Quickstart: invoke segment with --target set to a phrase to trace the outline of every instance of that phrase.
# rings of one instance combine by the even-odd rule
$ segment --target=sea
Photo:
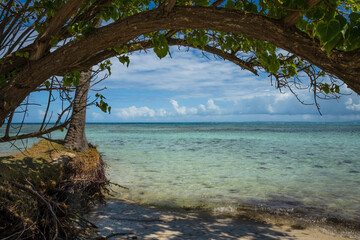
[[[107,164],[107,175],[111,182],[129,189],[114,186],[112,193],[115,197],[140,203],[174,208],[207,210],[218,213],[245,214],[267,213],[274,216],[284,216],[297,218],[309,223],[323,223],[349,227],[355,229],[360,226],[360,123],[252,123],[132,123],[86,124],[86,134],[89,142],[97,146]],[[4,155],[18,150],[7,143],[1,143],[0,152]],[[39,139],[31,139],[26,142],[16,142],[18,147],[29,146]],[[26,124],[23,131],[30,131],[39,126],[36,124]],[[51,138],[62,138],[65,134],[61,131],[51,134]]]

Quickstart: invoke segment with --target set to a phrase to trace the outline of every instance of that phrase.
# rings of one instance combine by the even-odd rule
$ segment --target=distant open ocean
[[[143,124],[88,124],[86,128],[89,142],[97,146],[108,166],[107,170],[110,180],[129,188],[130,190],[120,190],[115,194],[119,197],[139,202],[174,207],[192,207],[210,208],[217,211],[235,211],[243,209],[263,210],[277,214],[301,214],[311,220],[330,219],[360,223],[360,123],[173,123],[165,124],[145,123]],[[9,150],[9,144],[0,144],[0,151],[4,153],[16,150]],[[54,133],[53,138],[60,138],[64,133]],[[37,125],[26,125],[25,128],[30,129]]]

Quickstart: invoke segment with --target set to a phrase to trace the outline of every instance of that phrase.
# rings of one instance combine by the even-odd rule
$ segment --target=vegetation
[[[275,86],[280,89],[288,88],[296,94],[296,90],[305,88],[313,92],[315,104],[318,97],[326,98],[337,97],[341,94],[341,86],[343,82],[355,92],[360,94],[360,18],[358,1],[350,0],[272,0],[268,1],[236,0],[199,1],[183,0],[152,1],[146,0],[111,1],[103,0],[76,0],[72,1],[30,0],[25,1],[3,0],[0,5],[0,52],[0,125],[11,124],[14,114],[27,113],[28,95],[35,91],[49,91],[49,99],[55,101],[54,92],[58,92],[58,99],[68,103],[52,126],[46,124],[51,115],[47,110],[41,128],[29,136],[36,136],[67,126],[70,120],[69,116],[74,100],[71,93],[78,84],[81,71],[86,71],[98,63],[99,69],[92,72],[104,70],[111,73],[111,63],[108,58],[115,56],[124,64],[129,65],[131,52],[152,48],[161,59],[168,54],[170,45],[176,45],[197,48],[217,55],[233,62],[252,73],[267,72]],[[110,110],[103,96],[99,94],[97,104],[103,112]],[[29,137],[28,135],[11,137],[7,129],[0,141],[7,141]],[[96,28],[95,23],[104,20],[102,27]]]
[[[84,131],[87,104],[96,104],[103,112],[110,112],[111,108],[100,93],[96,94],[97,99],[88,103],[87,92],[97,81],[95,77],[100,71],[107,71],[107,76],[111,74],[111,63],[108,59],[116,56],[121,63],[129,66],[131,53],[152,48],[160,59],[170,53],[170,45],[196,48],[223,58],[256,75],[265,71],[279,90],[288,89],[296,95],[298,88],[313,91],[315,106],[318,98],[336,98],[340,96],[343,83],[360,95],[360,3],[355,0],[211,0],[168,0],[160,1],[138,0],[59,0],[0,0],[0,127],[7,123],[0,142],[10,141],[43,135],[70,125],[64,144],[43,141],[22,153],[0,159],[0,216],[0,236],[55,239],[62,238],[77,231],[74,223],[86,228],[88,224],[71,210],[77,204],[85,205],[93,198],[102,197],[101,191],[106,183],[102,161],[95,148],[89,148]],[[11,136],[11,128],[14,114],[27,114],[30,94],[45,90],[49,95],[44,117],[39,130],[31,133],[22,133],[21,129]],[[56,115],[48,111],[53,101],[62,101],[62,111]],[[83,152],[69,151],[64,148],[76,150],[87,150]],[[97,63],[97,69],[89,71]]]
[[[82,218],[80,214],[92,201],[104,198],[101,191],[105,190],[106,180],[104,174],[104,165],[96,148],[90,148],[86,151],[79,153],[65,149],[63,144],[42,140],[26,151],[9,156],[0,158],[0,211],[1,215],[0,226],[0,238],[17,239],[29,238],[34,239],[44,238],[49,239],[63,239],[67,236],[81,236],[93,226]]]

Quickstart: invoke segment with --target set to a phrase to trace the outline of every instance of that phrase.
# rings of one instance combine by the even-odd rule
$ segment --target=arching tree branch
[[[306,60],[327,72],[336,76],[345,82],[355,92],[360,93],[360,49],[349,52],[344,52],[336,50],[331,50],[330,57],[318,42],[296,28],[289,28],[283,25],[281,21],[257,14],[221,8],[198,7],[190,6],[184,7],[176,6],[166,15],[160,8],[140,13],[110,24],[99,29],[96,34],[91,35],[82,40],[72,42],[52,52],[48,52],[41,58],[23,66],[20,72],[5,86],[0,89],[0,120],[3,121],[24,99],[27,95],[47,79],[55,74],[65,71],[70,68],[80,66],[92,56],[110,47],[125,44],[139,36],[156,31],[170,29],[210,29],[218,31],[240,34],[271,43]]]

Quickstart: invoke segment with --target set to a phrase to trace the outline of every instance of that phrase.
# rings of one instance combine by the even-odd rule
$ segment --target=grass
[[[26,179],[32,183],[38,191],[42,192],[48,189],[55,187],[59,182],[63,176],[62,169],[62,164],[58,164],[56,157],[69,153],[61,144],[45,140],[41,140],[39,143],[35,144],[30,148],[23,152],[4,157],[0,157],[0,180],[5,181],[22,182]]]

